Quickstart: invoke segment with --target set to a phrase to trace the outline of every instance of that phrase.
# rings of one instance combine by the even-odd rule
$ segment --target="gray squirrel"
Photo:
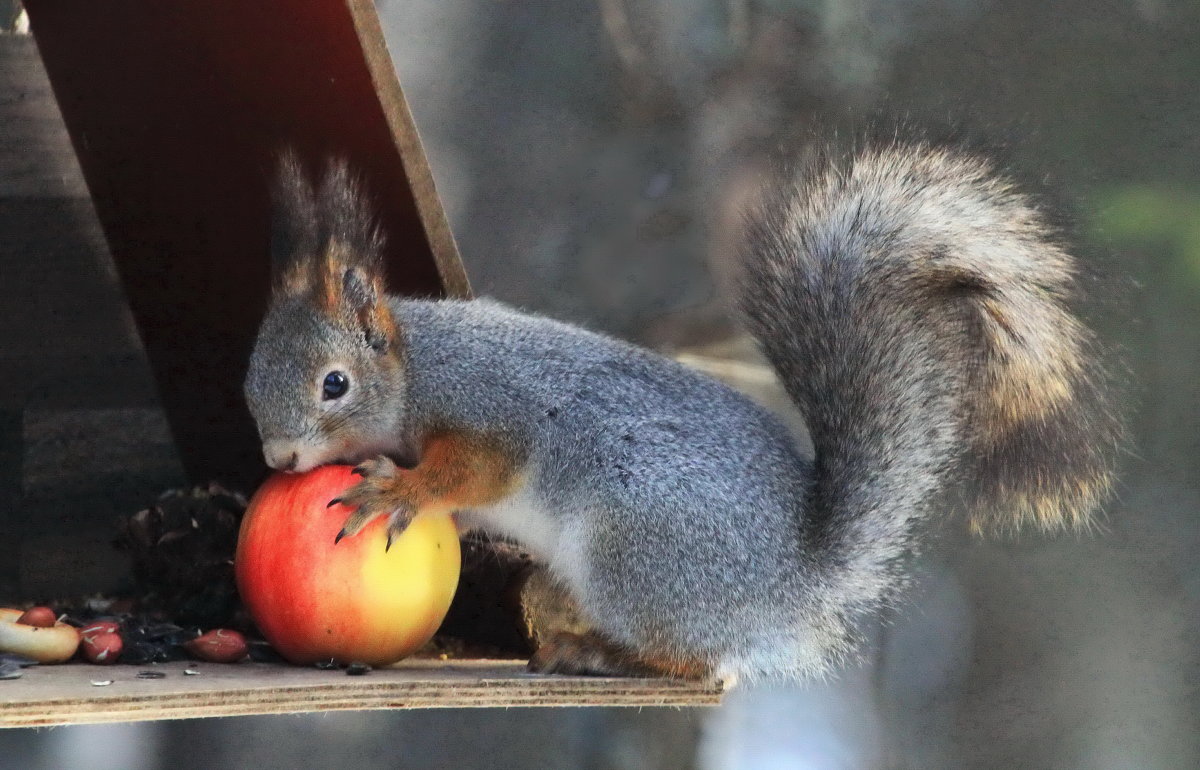
[[[460,524],[513,539],[533,553],[591,623],[592,632],[554,636],[537,650],[529,666],[542,672],[661,674],[724,679],[794,679],[826,674],[853,653],[861,622],[896,598],[923,522],[960,506],[980,528],[1081,527],[1109,494],[1122,427],[1108,393],[1096,336],[1068,309],[1078,289],[1078,267],[1036,206],[983,156],[926,142],[893,140],[850,149],[814,151],[751,218],[742,257],[745,320],[804,417],[814,448],[799,443],[778,418],[720,382],[632,344],[486,300],[417,300],[385,293],[379,233],[365,195],[344,163],[331,162],[316,186],[294,158],[284,157],[275,190],[275,292],[250,358],[245,394],[271,468],[298,473],[334,461],[357,463],[362,479],[338,500],[354,509],[338,538],[354,535],[376,517],[387,516],[392,535],[432,503],[457,510]]]

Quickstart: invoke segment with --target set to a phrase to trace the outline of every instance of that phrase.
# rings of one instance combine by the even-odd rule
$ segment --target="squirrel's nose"
[[[266,442],[263,448],[264,458],[268,466],[276,470],[291,471],[295,469],[299,460],[299,453],[285,442]]]

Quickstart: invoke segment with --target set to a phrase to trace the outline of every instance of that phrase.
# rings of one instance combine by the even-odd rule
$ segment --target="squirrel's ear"
[[[344,306],[353,314],[361,328],[369,346],[379,352],[385,351],[396,336],[395,322],[388,308],[381,275],[369,273],[359,267],[350,267],[345,272],[342,279],[341,299]]]
[[[383,237],[375,223],[365,195],[344,160],[330,160],[318,190],[311,185],[295,153],[286,151],[281,154],[273,195],[274,210],[271,251],[277,293],[306,300],[328,316],[352,319],[359,324],[372,347],[382,349],[395,337],[395,327],[386,303],[382,267]]]
[[[318,215],[318,241],[327,259],[342,260],[347,266],[361,267],[368,273],[380,273],[384,239],[375,221],[369,201],[360,181],[352,175],[346,162],[340,159],[333,159],[328,164],[324,179],[316,196],[315,204]]]
[[[313,289],[316,279],[313,262],[319,247],[319,232],[315,191],[305,175],[299,160],[294,151],[286,150],[281,153],[272,193],[272,222],[270,252],[273,273],[277,290],[289,294],[301,294]]]
[[[324,179],[316,198],[319,221],[318,237],[325,264],[326,285],[323,295],[329,311],[351,316],[359,325],[372,348],[383,351],[395,336],[394,322],[387,306],[382,264],[384,240],[374,220],[367,197],[343,160],[332,160],[328,165]]]

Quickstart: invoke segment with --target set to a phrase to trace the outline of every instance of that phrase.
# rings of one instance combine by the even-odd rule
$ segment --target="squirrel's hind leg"
[[[579,603],[563,582],[555,578],[544,565],[534,564],[526,568],[520,579],[517,591],[526,634],[535,650],[529,662],[529,669],[536,673],[622,677],[666,677],[700,679],[709,678],[708,666],[698,661],[690,661],[662,655],[649,655],[612,641],[599,631],[582,610]]]
[[[609,641],[594,630],[580,634],[560,630],[541,644],[529,661],[529,669],[536,673],[617,677],[664,677],[688,679],[705,679],[710,677],[710,668],[701,662],[640,655],[625,647]]]

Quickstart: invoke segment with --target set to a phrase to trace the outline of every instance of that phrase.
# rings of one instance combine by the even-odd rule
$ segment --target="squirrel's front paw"
[[[339,542],[343,537],[356,535],[371,521],[382,515],[389,515],[387,547],[406,529],[415,511],[413,500],[394,462],[383,455],[366,461],[354,469],[354,473],[363,476],[363,480],[346,490],[341,496],[329,502],[329,506],[340,504],[357,509],[346,520],[334,542]]]

